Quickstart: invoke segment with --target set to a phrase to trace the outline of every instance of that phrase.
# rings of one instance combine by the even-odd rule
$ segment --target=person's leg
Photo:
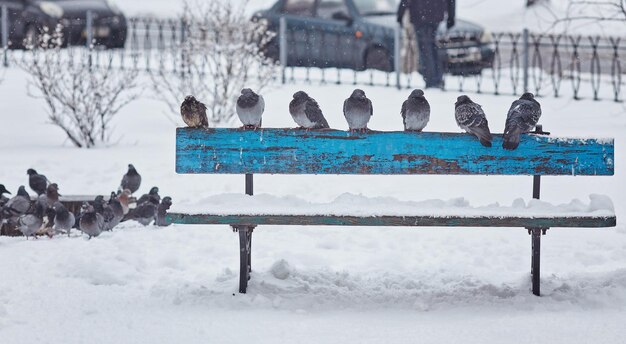
[[[430,26],[430,31],[429,33],[430,37],[430,41],[432,45],[433,61],[433,79],[434,87],[443,87],[443,68],[442,63],[439,56],[439,50],[437,46],[437,37],[436,39],[438,26],[437,24]]]
[[[420,72],[423,76],[426,84],[426,88],[439,86],[441,80],[437,76],[437,60],[434,58],[436,53],[433,30],[431,25],[418,25],[415,27],[417,36],[420,61]]]

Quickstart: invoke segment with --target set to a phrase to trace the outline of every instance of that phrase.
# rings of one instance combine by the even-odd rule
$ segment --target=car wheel
[[[366,69],[374,69],[389,72],[394,71],[391,64],[389,55],[385,49],[379,48],[374,48],[369,50],[366,56],[365,61],[365,65]]]

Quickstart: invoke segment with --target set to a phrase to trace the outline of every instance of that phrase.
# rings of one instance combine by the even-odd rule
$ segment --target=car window
[[[328,19],[333,19],[333,14],[340,12],[345,13],[343,14],[349,15],[349,11],[346,5],[344,0],[321,0],[318,5],[317,12],[317,16],[321,18]]]
[[[313,9],[315,0],[287,0],[283,8],[282,13],[301,16],[313,16]]]

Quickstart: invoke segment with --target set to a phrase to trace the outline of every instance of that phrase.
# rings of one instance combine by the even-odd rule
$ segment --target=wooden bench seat
[[[179,128],[177,132],[176,171],[181,174],[245,174],[246,194],[253,195],[253,174],[410,175],[434,174],[439,175],[516,175],[533,176],[533,198],[539,199],[541,176],[614,176],[614,144],[612,139],[588,139],[554,138],[542,135],[523,135],[519,148],[513,151],[501,149],[502,135],[494,135],[493,148],[482,147],[474,137],[466,134],[448,133],[376,132],[359,133],[331,130],[308,131],[291,129],[266,129],[254,131],[235,129],[199,129]],[[319,226],[477,227],[515,227],[527,229],[531,235],[532,248],[531,269],[534,295],[540,295],[540,238],[548,229],[556,227],[606,228],[616,226],[616,217],[588,215],[576,216],[505,216],[494,214],[478,216],[396,216],[392,215],[372,216],[349,216],[293,214],[288,215],[274,214],[253,215],[247,214],[217,214],[208,209],[204,214],[169,213],[168,218],[171,223],[186,224],[229,225],[240,234],[240,292],[245,294],[251,269],[252,232],[258,225]]]

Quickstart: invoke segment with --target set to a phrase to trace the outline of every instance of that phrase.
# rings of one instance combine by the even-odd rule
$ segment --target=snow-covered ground
[[[553,27],[554,21],[568,17],[595,16],[600,15],[610,17],[616,14],[610,11],[614,8],[609,5],[599,6],[594,3],[608,3],[600,0],[585,1],[586,4],[569,7],[571,0],[543,0],[538,4],[530,8],[525,8],[526,0],[457,0],[457,17],[479,23],[490,30],[500,32],[521,32],[524,28],[528,28],[533,32],[539,33],[550,32],[580,34],[586,35],[595,34],[614,36],[626,36],[626,26],[623,22],[604,21],[600,23],[596,20],[578,20],[571,22],[563,22]],[[117,5],[130,15],[145,15],[172,16],[179,13],[184,0],[119,0]],[[248,6],[249,12],[269,8],[277,0],[250,0]],[[243,0],[229,0],[228,1],[240,2]]]
[[[550,229],[542,244],[542,298],[529,294],[530,238],[524,230],[510,229],[260,227],[254,234],[252,278],[248,295],[238,295],[238,238],[225,226],[174,226],[167,228],[143,228],[130,223],[90,241],[80,237],[31,240],[20,238],[0,238],[0,343],[245,343],[383,343],[459,343],[624,343],[626,327],[626,226],[609,229]],[[243,193],[244,176],[199,176],[174,174],[174,126],[167,116],[165,106],[155,99],[143,98],[129,105],[116,119],[117,144],[105,149],[79,150],[72,148],[58,129],[46,124],[44,103],[25,96],[25,76],[18,69],[9,69],[0,88],[0,182],[12,190],[27,182],[26,169],[32,166],[59,184],[63,194],[105,194],[117,187],[128,163],[133,162],[145,179],[140,193],[158,184],[163,195],[171,195],[179,209],[224,194]],[[263,197],[294,197],[312,202],[388,197],[407,202],[463,198],[474,206],[519,205],[518,197],[528,201],[532,192],[532,177],[376,176],[255,176],[255,192]],[[543,99],[543,125],[556,136],[616,137],[616,177],[545,177],[542,187],[542,199],[553,204],[570,203],[574,198],[587,202],[589,193],[611,196],[619,222],[626,214],[626,117],[624,105],[612,102],[574,101],[567,96]],[[265,127],[293,126],[286,109],[292,93],[301,87],[318,99],[333,128],[346,129],[341,110],[342,100],[352,92],[350,86],[276,85],[266,94]],[[398,107],[409,92],[390,88],[363,87],[376,108],[370,127],[379,130],[400,130],[402,125]],[[429,131],[459,131],[452,115],[455,92],[428,91],[433,110]],[[494,132],[502,132],[506,112],[513,96],[471,95],[485,108]]]

